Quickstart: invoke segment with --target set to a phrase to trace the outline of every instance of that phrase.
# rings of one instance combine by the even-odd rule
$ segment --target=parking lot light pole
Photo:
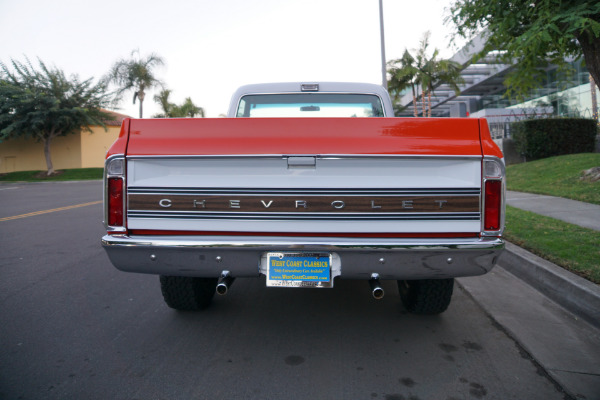
[[[382,85],[387,91],[387,81],[386,64],[385,47],[384,26],[383,13],[383,9],[382,0],[379,0],[379,8],[380,30],[381,54],[382,81]]]

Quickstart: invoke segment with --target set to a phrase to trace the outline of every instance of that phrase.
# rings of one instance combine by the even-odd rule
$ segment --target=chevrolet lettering
[[[191,204],[191,208],[206,208],[206,200],[193,200]],[[345,202],[341,200],[335,200],[331,202],[331,207],[334,209],[343,209],[345,206]],[[162,199],[157,203],[162,207],[168,208],[172,206],[172,199]],[[400,204],[402,208],[414,209],[412,200],[402,200]],[[240,200],[229,200],[229,208],[243,208]],[[303,200],[297,200],[295,203],[295,208],[303,207],[304,208],[310,208],[309,203]],[[447,200],[433,200],[433,202],[437,204],[439,209],[443,208],[448,202]],[[260,201],[264,208],[270,208],[274,201],[270,199],[267,203],[263,200]],[[376,205],[374,200],[371,200],[371,209],[381,209],[382,205]]]
[[[162,195],[150,194],[146,195],[142,193],[130,196],[129,202],[131,210],[144,211],[158,210],[162,208],[170,208],[180,210],[193,210],[198,208],[197,212],[223,211],[227,210],[232,211],[238,210],[242,212],[246,210],[255,211],[259,209],[274,212],[304,210],[319,212],[337,210],[351,212],[368,212],[405,211],[422,212],[457,211],[464,212],[469,211],[478,212],[479,202],[478,196],[457,196],[446,199],[423,196],[390,196],[374,198],[359,196],[338,199],[328,196],[305,196],[306,200],[297,200],[285,198],[264,200],[254,197],[240,196],[236,199],[227,199],[220,196],[210,196],[204,197],[200,200],[189,195],[184,195],[168,198],[161,198]]]
[[[229,294],[235,280],[263,277],[266,288],[332,288],[339,279],[365,280],[364,292],[380,300],[384,295],[382,280],[394,280],[406,311],[419,314],[439,314],[450,305],[455,277],[483,275],[493,268],[504,248],[505,174],[503,155],[491,139],[485,118],[395,118],[388,94],[382,87],[370,84],[323,82],[246,85],[233,94],[227,118],[124,119],[119,137],[108,151],[104,179],[104,207],[106,232],[101,241],[113,265],[123,271],[158,275],[164,300],[169,307],[179,310],[202,310],[214,300],[214,294]]]

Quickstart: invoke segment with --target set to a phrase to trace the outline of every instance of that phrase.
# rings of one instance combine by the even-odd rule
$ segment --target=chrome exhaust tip
[[[384,297],[385,293],[379,282],[379,274],[375,273],[373,273],[369,282],[372,292],[373,297],[378,300],[382,299]]]
[[[235,278],[232,277],[229,271],[223,271],[218,281],[216,288],[216,293],[220,295],[226,295],[229,289]]]

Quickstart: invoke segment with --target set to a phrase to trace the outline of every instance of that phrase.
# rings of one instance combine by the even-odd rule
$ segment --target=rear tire
[[[172,276],[164,276],[160,275],[160,281],[161,289],[164,300],[169,307],[181,311],[195,311],[203,309],[209,306],[214,295],[218,279],[216,278],[205,278]]]
[[[407,280],[398,280],[398,287],[401,299],[406,309],[410,312],[415,314],[430,315],[440,314],[446,310],[450,303],[453,291],[454,279],[448,279]]]

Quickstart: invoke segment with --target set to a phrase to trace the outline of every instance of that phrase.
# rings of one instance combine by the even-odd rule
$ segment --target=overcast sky
[[[135,48],[144,56],[154,52],[165,59],[166,65],[156,72],[172,92],[172,100],[180,104],[187,96],[206,110],[208,117],[216,117],[227,112],[230,97],[237,87],[249,83],[295,81],[349,81],[381,84],[381,66],[378,0],[160,0],[105,0],[98,2],[79,0],[0,0],[0,61],[7,63],[12,59],[24,61],[26,55],[33,61],[38,57],[70,74],[76,73],[82,78],[98,78],[105,74],[116,60],[128,57]],[[457,49],[449,46],[451,28],[442,24],[451,0],[383,0],[387,60],[398,58],[405,48],[415,49],[425,31],[431,31],[431,43],[439,48],[443,57],[451,57]],[[128,93],[117,111],[137,117],[137,106],[132,105],[133,93]],[[155,92],[149,92],[144,103],[144,117],[160,112],[152,98]]]

